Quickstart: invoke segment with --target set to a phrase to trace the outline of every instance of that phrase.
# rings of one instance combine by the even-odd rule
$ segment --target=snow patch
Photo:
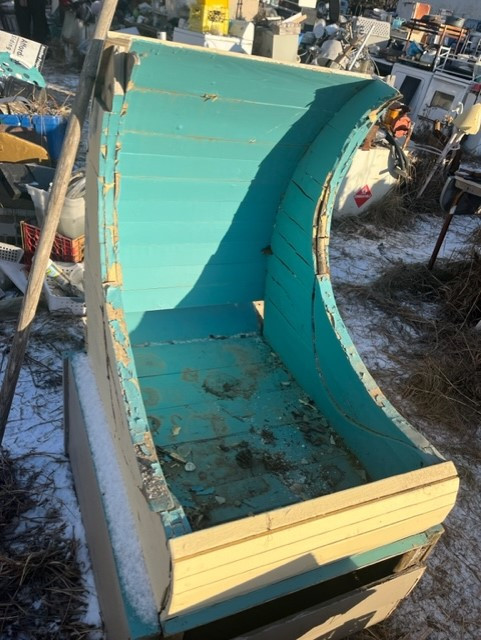
[[[158,613],[148,577],[145,561],[138,538],[134,533],[136,529],[135,521],[131,511],[120,468],[118,464],[113,439],[107,427],[107,420],[87,355],[76,355],[72,362],[90,443],[95,443],[91,450],[96,470],[97,479],[103,499],[113,549],[122,586],[129,601],[140,620],[149,625],[158,626]]]

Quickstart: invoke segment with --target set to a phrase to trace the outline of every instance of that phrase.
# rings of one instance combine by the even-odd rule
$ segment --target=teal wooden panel
[[[288,396],[283,389],[266,393],[265,398],[257,401],[255,405],[240,401],[233,404],[231,400],[209,399],[195,404],[161,408],[149,406],[148,413],[153,437],[158,446],[170,445],[235,436],[237,444],[254,429],[260,432],[265,426],[274,431],[284,428],[299,428],[294,424],[293,413],[303,409],[298,397]],[[306,426],[311,425],[306,418]]]
[[[245,366],[256,365],[266,360],[269,356],[269,349],[258,335],[242,338],[226,338],[219,341],[218,348],[214,351],[210,340],[201,340],[185,342],[177,342],[173,344],[151,345],[138,346],[133,349],[138,377],[146,377],[152,375],[188,372],[201,368],[205,370],[230,367],[241,363]]]
[[[157,268],[168,267],[172,265],[181,266],[197,266],[209,263],[209,266],[228,264],[261,262],[266,259],[265,249],[271,239],[268,235],[270,230],[266,230],[266,239],[258,238],[254,241],[247,239],[240,241],[223,240],[221,244],[214,242],[169,243],[155,244],[155,238],[151,238],[153,244],[147,243],[130,244],[126,252],[119,251],[122,257],[122,267],[127,272],[132,268]]]
[[[177,202],[194,204],[198,202],[236,202],[238,207],[248,195],[249,202],[270,203],[273,198],[277,204],[282,194],[278,192],[280,186],[274,176],[266,174],[265,178],[259,175],[259,182],[252,183],[247,180],[241,181],[223,180],[197,180],[196,177],[181,176],[177,178],[148,178],[125,176],[119,186],[119,204],[120,208],[124,203],[133,203],[138,206],[140,202],[152,202],[159,206],[164,200],[168,202]],[[131,211],[124,210],[124,218],[130,218],[135,219]],[[268,216],[276,213],[269,207],[265,212]],[[130,196],[124,200],[124,195],[130,191]]]
[[[128,242],[120,243],[120,252],[131,253],[130,246],[141,244],[143,238],[145,243],[158,245],[176,243],[180,244],[215,243],[219,246],[222,242],[242,242],[251,240],[253,244],[258,245],[270,238],[272,231],[272,220],[266,217],[258,220],[257,224],[254,228],[254,221],[243,220],[241,215],[237,217],[232,221],[223,220],[201,221],[194,225],[181,219],[176,221],[138,222],[131,219],[122,220],[119,224],[119,230],[128,238]],[[121,218],[128,207],[120,206],[120,216]]]
[[[301,67],[282,65],[271,61],[242,57],[219,56],[206,50],[196,51],[191,48],[172,47],[164,44],[156,48],[157,55],[152,55],[153,51],[152,45],[141,40],[133,40],[131,51],[139,55],[143,63],[134,67],[131,79],[131,86],[133,90],[145,89],[145,93],[160,91],[168,91],[174,93],[186,93],[203,96],[207,94],[220,95],[225,99],[255,102],[261,104],[289,104],[295,106],[303,106],[311,99],[314,92],[326,89],[325,104],[331,108],[341,105],[359,88],[370,84],[369,78],[346,73],[319,72],[315,67]]]
[[[280,216],[286,214],[308,235],[312,235],[314,220],[314,208],[317,203],[306,197],[302,197],[302,192],[295,186],[289,183],[282,200],[279,209]]]
[[[307,263],[314,267],[313,252],[313,246],[314,240],[313,235],[314,231],[313,224],[306,229],[300,226],[281,205],[277,214],[275,223],[276,229],[276,234],[278,234],[288,241],[291,245],[295,246],[302,257]]]
[[[286,180],[291,177],[292,165],[279,155],[279,162],[272,161],[272,167],[276,167],[275,172],[265,170],[262,163],[264,159],[246,160],[237,160],[233,162],[227,162],[222,158],[202,157],[201,161],[195,157],[191,157],[157,154],[138,153],[123,153],[118,165],[118,169],[122,176],[133,176],[139,178],[174,179],[189,177],[192,182],[202,181],[223,182],[229,181],[236,182],[251,181],[254,176],[258,176],[262,182],[272,184],[278,187],[286,184]]]
[[[269,263],[279,261],[283,263],[287,270],[291,275],[290,277],[301,283],[305,288],[309,289],[312,285],[314,279],[314,275],[312,261],[312,249],[305,258],[299,252],[306,246],[298,248],[288,242],[284,236],[276,232],[273,236],[271,242],[271,247],[274,253]]]
[[[177,259],[173,258],[173,263],[168,268],[164,266],[154,267],[132,267],[125,272],[123,283],[123,290],[169,289],[178,288],[190,291],[198,287],[217,287],[225,284],[230,286],[234,292],[239,278],[246,286],[250,281],[259,291],[263,291],[266,265],[266,257],[259,252],[256,260],[237,262],[223,262],[219,264],[211,263],[192,265],[176,265]]]
[[[293,375],[306,394],[312,398],[320,386],[318,375],[313,356],[313,343],[311,335],[300,334],[290,322],[290,318],[286,318],[271,300],[266,300],[266,307],[268,304],[268,312],[265,316],[263,334],[265,338],[279,356],[286,367]],[[327,415],[325,410],[327,402],[320,402],[318,393],[318,406],[323,409],[323,414]]]
[[[168,156],[203,159],[207,158],[242,161],[261,162],[268,154],[295,161],[309,148],[309,143],[296,140],[291,143],[273,140],[269,141],[222,139],[213,136],[208,138],[186,137],[179,133],[170,134],[158,131],[134,131],[123,128],[121,134],[121,141],[122,153],[139,154],[143,152],[148,155],[164,155]]]
[[[326,293],[322,294],[322,288],[318,287],[316,292],[314,325],[315,331],[316,351],[321,382],[332,403],[351,423],[352,427],[347,429],[339,425],[340,432],[362,461],[371,475],[376,479],[409,471],[433,462],[432,453],[424,452],[407,434],[401,431],[386,412],[385,407],[376,403],[366,388],[367,379],[369,375],[348,335],[333,301],[332,309],[327,314],[324,300],[328,299]],[[338,338],[339,334],[344,338],[342,343]],[[330,287],[330,283],[326,282],[324,286]],[[334,327],[331,320],[335,321]]]
[[[296,125],[311,108],[311,104],[302,108],[271,104],[260,104],[247,101],[204,100],[201,95],[141,92],[129,92],[126,100],[128,128],[137,131],[160,130],[168,134],[181,134],[186,137],[211,138],[248,141],[265,143],[283,138],[283,144],[301,144],[312,139],[319,130],[319,125],[329,120],[332,116],[332,109],[326,110],[317,103],[314,117],[305,122],[301,130]],[[158,118],[161,111],[163,116]]]
[[[231,335],[258,332],[259,322],[251,301],[247,303],[193,308],[179,308],[175,309],[134,312],[125,312],[125,319],[129,332],[131,343],[135,346],[147,344],[183,340],[192,340],[206,338],[211,335],[224,337]]]
[[[315,419],[304,415],[299,422],[294,421],[293,414],[301,415],[302,406],[293,399],[289,402],[281,392],[269,395],[270,408],[267,413],[261,409],[266,406],[261,404],[259,413],[240,418],[231,411],[228,405],[220,406],[213,402],[198,403],[194,406],[182,406],[153,411],[149,416],[153,436],[157,446],[179,446],[184,444],[223,438],[223,445],[226,438],[231,437],[234,444],[250,438],[254,430],[259,435],[263,443],[269,444],[269,451],[272,444],[277,444],[278,451],[285,453],[282,443],[289,442],[289,460],[305,463],[316,461],[326,461],[331,457],[337,457],[340,453],[331,443],[330,438],[324,438]],[[316,446],[307,452],[304,433],[309,433]],[[270,440],[263,438],[262,433],[267,427]],[[276,410],[275,420],[271,419]],[[262,444],[258,439],[257,448]]]
[[[194,286],[189,285],[170,288],[130,289],[122,292],[122,298],[123,306],[126,312],[189,307],[201,307],[206,304],[213,305],[222,305],[234,303],[240,303],[263,299],[265,282],[257,273],[252,274],[250,279],[243,276],[243,271],[239,270],[239,280],[234,287],[232,282],[208,283],[204,284],[202,276]]]
[[[234,410],[238,398],[255,402],[254,396],[258,393],[267,393],[282,389],[282,382],[289,382],[289,375],[281,369],[272,370],[272,366],[261,363],[253,365],[235,365],[223,367],[213,367],[209,370],[190,368],[179,373],[164,373],[139,378],[146,408],[164,409],[168,407],[185,406],[191,406],[203,401],[207,398],[216,402],[218,398],[227,397]]]
[[[249,380],[242,380],[234,390],[240,389],[239,396],[222,398],[220,393],[216,396],[188,385],[191,395],[188,394],[186,384],[181,387],[167,386],[168,379],[162,380],[156,377],[146,379],[141,389],[145,407],[148,414],[154,414],[159,411],[181,407],[189,407],[198,412],[204,412],[207,403],[211,405],[218,406],[240,419],[261,415],[266,418],[274,414],[280,402],[284,403],[288,397],[298,405],[298,395],[295,399],[286,389],[280,388],[280,383],[275,390],[273,384],[265,384],[271,388],[263,389],[260,396],[250,392],[253,387]],[[217,377],[214,372],[209,376],[208,383],[212,388],[216,388],[217,381],[224,376],[222,370]],[[227,385],[235,384],[234,376],[229,379],[226,375]]]

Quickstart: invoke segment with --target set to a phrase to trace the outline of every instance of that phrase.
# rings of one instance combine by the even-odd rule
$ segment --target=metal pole
[[[46,215],[34,261],[30,273],[21,309],[16,332],[13,339],[6,369],[0,391],[0,447],[2,442],[26,349],[33,320],[35,316],[55,235],[60,217],[68,185],[77,153],[79,143],[105,40],[108,33],[117,4],[117,0],[104,0],[97,22],[95,32],[85,59],[79,79],[79,85],[72,109],[47,208]]]
[[[357,51],[353,59],[349,65],[347,69],[348,71],[352,70],[352,69],[360,55],[366,44],[374,29],[375,25],[372,25],[364,40]]]

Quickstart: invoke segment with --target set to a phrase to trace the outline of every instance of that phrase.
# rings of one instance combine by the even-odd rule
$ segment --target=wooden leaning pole
[[[104,0],[97,22],[94,34],[81,71],[78,88],[73,105],[61,153],[55,174],[44,223],[30,273],[18,321],[0,391],[0,446],[2,445],[4,434],[29,338],[31,327],[38,305],[48,263],[79,144],[83,125],[87,112],[105,40],[109,30],[118,0]]]

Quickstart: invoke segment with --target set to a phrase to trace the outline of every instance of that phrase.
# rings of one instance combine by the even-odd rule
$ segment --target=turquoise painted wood
[[[107,292],[113,307],[120,309],[126,324],[118,324],[118,338],[130,364],[124,364],[124,382],[136,415],[133,437],[136,442],[151,425],[158,449],[178,443],[209,441],[211,456],[225,445],[223,438],[243,434],[245,445],[259,458],[263,429],[286,428],[275,451],[289,455],[289,439],[298,426],[299,399],[311,397],[324,423],[335,432],[340,458],[348,454],[353,466],[348,477],[379,479],[437,462],[439,458],[382,397],[357,354],[337,310],[328,274],[327,237],[318,237],[321,218],[327,235],[331,203],[352,156],[372,124],[370,114],[395,96],[394,91],[378,79],[275,64],[242,57],[222,56],[133,38],[130,53],[135,59],[125,93],[116,94],[101,123],[99,173],[112,188],[99,193],[99,235],[103,273],[108,274],[119,264],[122,281]],[[276,508],[289,501],[278,492],[267,492],[256,510]],[[182,493],[182,477],[175,480],[164,451],[160,456],[167,483]],[[251,305],[253,300],[265,300],[263,328]],[[244,356],[233,359],[226,346],[233,346]],[[311,465],[312,443],[307,442],[306,465]],[[210,526],[217,521],[213,513],[201,526]],[[226,461],[224,477],[228,477],[234,462]],[[286,491],[294,480],[284,477]],[[279,359],[274,368],[269,354]],[[205,455],[189,452],[189,459]]]
[[[130,69],[128,77],[120,78],[111,101],[97,103],[93,120],[98,152],[90,155],[89,189],[97,192],[96,228],[88,228],[88,241],[100,262],[100,274],[87,262],[87,281],[98,284],[89,304],[108,319],[99,331],[109,331],[131,438],[151,460],[151,468],[163,490],[157,496],[147,493],[151,508],[159,513],[170,538],[439,463],[440,457],[390,405],[366,370],[339,315],[330,281],[328,247],[331,211],[335,195],[353,157],[379,113],[397,93],[379,79],[226,55],[134,37],[118,68]],[[176,633],[374,562],[406,548],[397,543],[302,576],[167,622],[167,633]],[[263,301],[263,313],[259,313],[254,301]]]

